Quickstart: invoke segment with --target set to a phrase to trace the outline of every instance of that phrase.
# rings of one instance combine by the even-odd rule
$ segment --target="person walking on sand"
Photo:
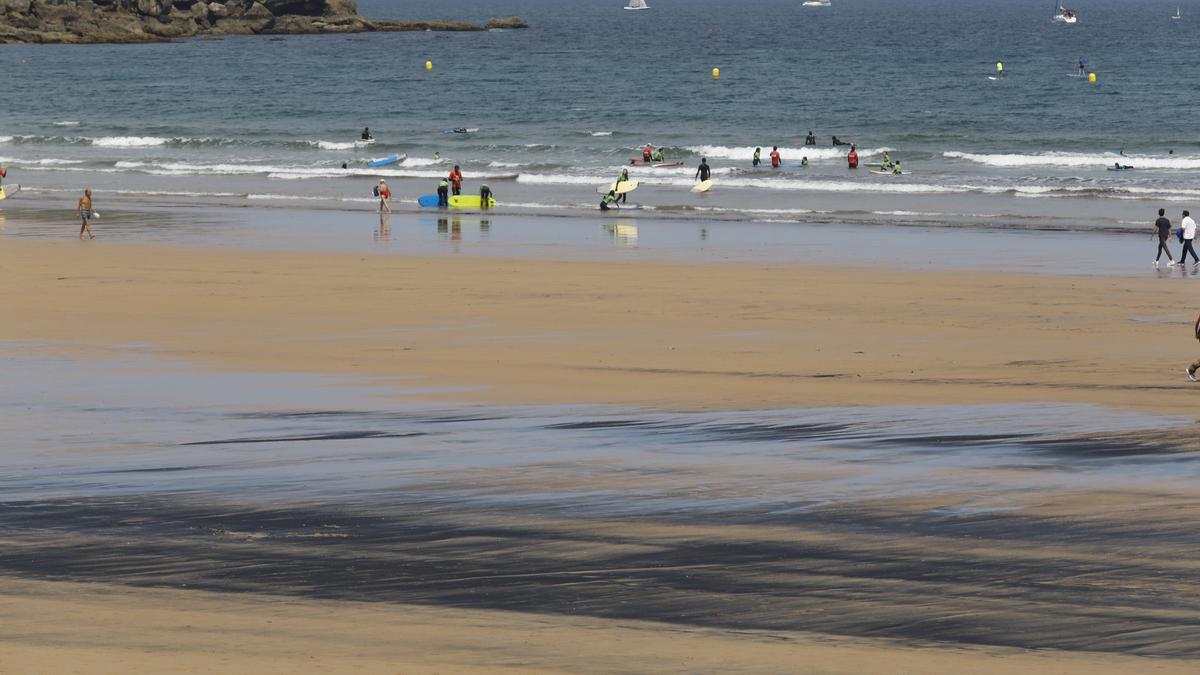
[[[1181,224],[1183,247],[1179,264],[1183,267],[1187,262],[1187,257],[1190,253],[1194,262],[1194,266],[1200,265],[1200,256],[1197,255],[1193,247],[1193,241],[1195,237],[1197,228],[1196,223],[1190,216],[1189,210],[1183,210]]]
[[[384,179],[380,179],[376,191],[376,193],[379,198],[379,213],[391,213],[390,202],[391,193],[389,187]]]
[[[1160,208],[1157,215],[1159,216],[1155,222],[1155,231],[1151,235],[1152,239],[1157,234],[1159,242],[1156,257],[1154,261],[1154,266],[1158,267],[1161,256],[1165,251],[1169,261],[1168,266],[1173,266],[1175,262],[1169,249],[1168,242],[1171,235],[1171,224],[1169,219],[1165,217],[1165,209]]]
[[[84,194],[79,200],[77,206],[77,214],[82,220],[79,238],[82,241],[85,230],[91,239],[95,238],[91,226],[91,221],[93,217],[93,207],[92,194],[90,188],[84,190]]]
[[[1200,370],[1200,359],[1198,359],[1187,367],[1186,372],[1190,380],[1194,382],[1197,381],[1196,373],[1199,368]],[[1200,317],[1198,317],[1194,325],[1194,336],[1198,342],[1200,340]]]

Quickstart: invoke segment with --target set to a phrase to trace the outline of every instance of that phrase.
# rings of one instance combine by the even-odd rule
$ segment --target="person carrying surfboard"
[[[782,162],[780,154],[778,150],[778,146],[773,146],[773,149],[769,156],[770,158],[772,168],[779,168]]]
[[[706,158],[702,158],[697,170],[695,177],[700,183],[710,179],[711,169],[707,163]]]
[[[459,196],[461,192],[461,186],[463,178],[459,165],[455,164],[448,177],[452,190],[454,196]]]
[[[615,187],[619,187],[620,184],[624,182],[628,182],[630,179],[627,169],[623,169],[619,177],[617,178]],[[621,202],[627,202],[627,193],[617,194],[617,200]]]
[[[858,154],[856,150],[856,146],[852,145],[850,150],[847,156],[848,168],[851,169],[858,169],[859,159]]]
[[[756,147],[753,154],[752,163],[752,167],[758,167],[761,163],[761,147]]]

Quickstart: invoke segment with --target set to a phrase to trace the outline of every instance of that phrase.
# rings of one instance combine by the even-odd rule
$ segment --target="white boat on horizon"
[[[646,4],[646,0],[630,0],[628,5],[623,8],[626,10],[648,10],[652,8]]]
[[[807,7],[827,7],[831,6],[831,0],[805,0],[802,4],[802,6]]]
[[[1056,7],[1055,12],[1052,18],[1053,21],[1066,24],[1075,24],[1079,17],[1074,9],[1064,8],[1060,1],[1056,0]]]
[[[1176,14],[1171,17],[1172,20],[1181,20],[1182,16],[1181,15],[1181,8],[1177,6],[1177,10]]]

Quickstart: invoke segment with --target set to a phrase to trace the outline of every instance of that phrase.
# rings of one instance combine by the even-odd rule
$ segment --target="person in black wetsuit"
[[[368,140],[372,140],[372,135],[371,137],[370,131],[368,127],[364,127],[361,136],[361,140],[367,141]]]
[[[1165,217],[1165,209],[1160,208],[1158,212],[1158,217],[1155,223],[1155,232],[1158,237],[1159,243],[1156,257],[1153,265],[1157,267],[1162,254],[1165,252],[1169,260],[1169,266],[1173,266],[1175,262],[1169,249],[1168,242],[1171,235],[1171,223],[1169,219]]]
[[[710,179],[711,169],[707,163],[706,158],[702,158],[700,165],[698,167],[695,177],[700,183]]]
[[[815,146],[817,142],[814,133],[810,130],[805,140],[805,146]]]

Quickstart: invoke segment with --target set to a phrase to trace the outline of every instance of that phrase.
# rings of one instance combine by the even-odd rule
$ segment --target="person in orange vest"
[[[773,146],[773,149],[769,156],[770,158],[772,168],[779,168],[782,162],[780,154],[778,150],[778,146]]]
[[[652,163],[653,149],[652,144],[646,144],[642,151],[643,163],[648,164]]]
[[[461,186],[463,178],[459,165],[455,164],[452,170],[448,176],[448,179],[451,184],[452,192],[454,196],[459,196],[461,192]]]
[[[852,145],[850,150],[847,156],[848,168],[850,169],[854,169],[858,168],[859,161],[858,156],[855,145]]]

